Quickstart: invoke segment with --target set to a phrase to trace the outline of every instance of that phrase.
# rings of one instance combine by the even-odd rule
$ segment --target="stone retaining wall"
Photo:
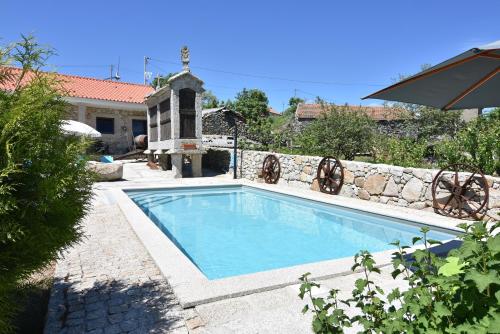
[[[344,183],[340,195],[410,208],[432,210],[432,196],[431,189],[432,181],[438,170],[415,168],[406,168],[397,166],[350,161],[341,161],[344,167]],[[278,184],[307,189],[318,189],[315,180],[318,164],[323,157],[280,154],[273,153],[278,157],[281,165],[281,177]],[[264,158],[271,152],[248,151],[239,151],[238,166],[239,170],[238,176],[252,180],[257,180]],[[500,177],[486,176],[490,188],[489,215],[495,219],[500,219]],[[460,173],[460,177],[464,180],[470,173]]]

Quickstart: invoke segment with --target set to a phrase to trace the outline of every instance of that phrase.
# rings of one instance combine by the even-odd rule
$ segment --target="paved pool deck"
[[[299,284],[294,284],[281,288],[199,305],[186,309],[182,308],[171,287],[135,233],[112,195],[113,189],[134,185],[141,186],[182,184],[186,185],[217,184],[230,177],[226,175],[207,178],[174,180],[168,172],[146,169],[144,162],[124,165],[124,181],[100,183],[95,185],[95,196],[91,211],[84,222],[83,231],[86,236],[80,243],[65,251],[57,263],[54,287],[52,291],[45,333],[281,333],[310,333],[311,314],[305,315],[301,313],[304,303],[298,298]],[[341,289],[340,297],[347,298],[353,289],[353,283],[361,274],[351,274],[322,280],[317,295],[326,296],[330,288]],[[390,275],[391,267],[382,267],[382,274],[373,278],[385,291],[397,287],[404,288],[404,281],[394,281]]]

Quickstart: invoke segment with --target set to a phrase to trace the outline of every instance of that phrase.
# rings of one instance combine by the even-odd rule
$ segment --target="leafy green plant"
[[[453,163],[465,163],[475,165],[488,174],[495,174],[500,175],[500,109],[496,109],[489,113],[472,121],[453,138],[441,142],[436,145],[436,156],[441,167]]]
[[[371,150],[373,143],[375,132],[375,123],[367,114],[362,111],[354,111],[342,106],[328,105],[324,104],[324,112],[320,118],[308,125],[297,139],[296,143],[304,154],[328,155],[332,155],[349,160],[353,160],[356,154],[365,153]]]
[[[353,270],[360,270],[364,277],[357,280],[351,298],[343,300],[338,298],[339,289],[332,289],[327,298],[313,297],[312,290],[321,286],[309,280],[310,272],[302,276],[299,296],[302,300],[307,297],[311,301],[303,308],[303,313],[313,312],[312,329],[317,333],[343,333],[346,328],[357,326],[362,328],[361,333],[496,333],[500,327],[500,234],[495,234],[500,223],[490,226],[483,222],[459,225],[466,232],[461,236],[462,242],[460,247],[451,251],[445,259],[438,257],[431,251],[430,246],[441,243],[427,238],[428,228],[422,228],[423,237],[414,237],[413,244],[422,242],[424,246],[408,254],[409,246],[402,246],[398,241],[391,244],[398,249],[393,253],[393,264],[392,278],[408,281],[408,288],[405,292],[397,288],[386,294],[381,288],[374,284],[372,276],[380,273],[371,255],[366,250],[355,255]],[[346,315],[345,307],[354,307],[358,314],[351,317]]]
[[[373,150],[375,159],[376,162],[400,166],[407,167],[421,167],[428,166],[429,163],[424,159],[428,148],[428,143],[423,140],[419,141],[411,138],[405,138],[383,137],[380,136]]]
[[[91,197],[92,175],[85,168],[86,160],[82,157],[88,144],[78,138],[65,136],[61,130],[61,123],[67,112],[67,104],[61,99],[60,85],[53,76],[38,71],[48,53],[39,47],[32,37],[23,37],[23,41],[16,44],[8,50],[2,50],[3,62],[11,60],[21,66],[20,74],[13,75],[11,71],[7,70],[0,73],[0,80],[12,82],[14,89],[9,92],[0,92],[0,333],[11,331],[10,317],[16,308],[16,301],[12,299],[16,288],[32,274],[57,258],[61,250],[73,244],[81,236],[80,223],[88,208]]]

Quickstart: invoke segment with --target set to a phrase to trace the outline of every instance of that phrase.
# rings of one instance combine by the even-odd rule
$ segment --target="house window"
[[[100,132],[102,134],[114,134],[114,118],[96,117],[96,130]]]
[[[146,134],[147,134],[147,121],[145,120],[132,119],[132,128],[133,136],[135,137],[139,135]]]

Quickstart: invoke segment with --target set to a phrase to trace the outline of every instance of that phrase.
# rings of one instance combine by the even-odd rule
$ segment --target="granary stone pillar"
[[[202,105],[203,104],[202,97],[203,93],[197,92],[196,91],[195,103],[195,107],[197,111],[195,117],[195,132],[196,138],[202,138],[202,127],[203,129],[202,122],[202,112],[201,112],[203,108]]]
[[[172,89],[171,92],[171,129],[172,139],[179,139],[180,137],[180,125],[179,104],[179,91],[177,90]]]
[[[191,156],[192,176],[195,177],[202,177],[202,154],[192,154]]]
[[[184,154],[181,154],[173,153],[172,155],[171,153],[171,158],[172,170],[174,178],[182,178],[183,155]]]

